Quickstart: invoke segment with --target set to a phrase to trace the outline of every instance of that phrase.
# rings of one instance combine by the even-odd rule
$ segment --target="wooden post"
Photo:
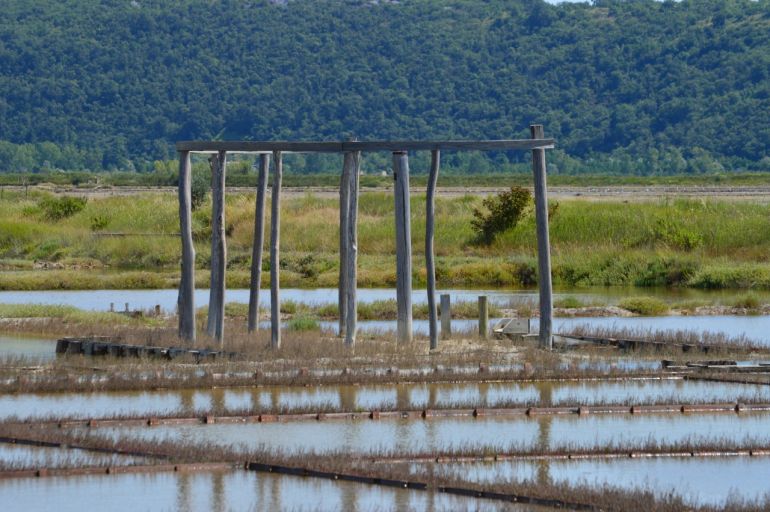
[[[478,296],[479,322],[479,334],[480,338],[484,339],[488,338],[488,296]]]
[[[178,334],[181,339],[190,342],[194,342],[196,338],[194,295],[195,282],[194,277],[195,253],[192,235],[191,163],[189,151],[181,151],[179,155],[179,184],[178,188],[180,223],[180,230],[182,246],[181,273],[178,301]]]
[[[269,154],[259,154],[259,169],[257,189],[253,247],[252,252],[249,305],[248,314],[248,332],[253,332],[258,329],[259,315],[259,296],[261,285],[262,259],[264,240],[264,222],[267,182],[269,167]]]
[[[441,294],[440,299],[441,328],[441,339],[446,340],[451,337],[451,300],[449,294]]]
[[[271,287],[271,348],[280,348],[281,344],[280,292],[279,252],[280,244],[280,193],[282,177],[282,153],[278,151],[273,152],[274,166],[274,172],[272,190],[271,219],[271,236],[270,259]]]
[[[347,231],[347,251],[345,279],[346,292],[345,297],[346,312],[345,317],[346,324],[345,339],[345,346],[353,346],[356,340],[357,328],[357,225],[360,164],[360,152],[350,152],[345,154],[344,167],[349,168],[347,188],[349,189],[348,200]]]
[[[212,215],[211,273],[210,286],[209,316],[207,327],[209,334],[223,344],[224,340],[224,313],[225,291],[225,276],[227,256],[225,233],[225,190],[226,168],[226,151],[221,151],[211,157],[212,169],[212,196],[213,200]]]
[[[393,157],[395,189],[396,247],[397,279],[397,336],[398,342],[410,342],[412,338],[412,279],[410,211],[409,180],[409,169],[407,151],[395,151]]]
[[[539,339],[540,348],[552,349],[552,289],[550,251],[548,216],[547,187],[545,153],[545,149],[532,149],[532,156],[534,180],[535,206],[538,253],[538,271],[540,320]],[[543,125],[531,125],[531,138],[536,139],[544,139]]]
[[[347,304],[347,281],[348,273],[347,275],[349,252],[349,226],[348,228],[350,209],[350,178],[351,168],[349,164],[349,153],[345,153],[343,163],[343,168],[340,183],[339,222],[339,255],[340,261],[338,290],[339,336],[342,337],[346,336],[346,317],[348,309]]]
[[[427,188],[426,203],[426,223],[425,250],[427,281],[427,296],[429,315],[429,329],[430,349],[436,349],[438,346],[438,335],[436,297],[435,260],[434,249],[434,228],[435,206],[435,193],[440,163],[440,150],[432,150],[431,155],[431,165]]]

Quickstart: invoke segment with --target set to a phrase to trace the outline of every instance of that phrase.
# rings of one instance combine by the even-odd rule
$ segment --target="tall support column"
[[[410,208],[408,155],[406,151],[393,152],[393,161],[395,185],[396,252],[397,274],[397,336],[398,342],[410,342],[412,338],[412,280]]]
[[[547,188],[545,153],[545,149],[532,149],[532,155],[534,182],[536,222],[538,253],[538,271],[540,320],[539,339],[540,348],[552,349],[552,283],[549,234]],[[532,139],[544,139],[543,125],[530,125]]]
[[[178,188],[180,223],[180,229],[182,248],[181,275],[178,302],[178,312],[179,322],[178,331],[179,337],[188,342],[195,342],[196,336],[194,297],[195,279],[194,275],[195,257],[195,252],[192,235],[192,226],[191,171],[190,153],[182,150],[179,154],[179,183]]]
[[[259,295],[261,287],[262,259],[264,240],[264,224],[267,182],[270,158],[268,154],[259,154],[259,165],[256,202],[254,232],[254,237],[252,253],[249,305],[248,314],[248,331],[253,332],[258,329],[259,315]]]
[[[429,329],[430,349],[436,349],[438,346],[438,323],[436,303],[436,289],[435,266],[434,243],[435,192],[440,164],[440,150],[432,150],[431,155],[431,165],[427,188],[426,201],[426,224],[425,247],[426,268],[427,276],[427,296],[429,315]]]
[[[347,323],[346,318],[348,310],[347,303],[347,287],[349,247],[349,238],[348,234],[349,230],[350,198],[350,179],[351,167],[349,164],[349,153],[345,153],[343,163],[343,168],[340,183],[339,220],[339,272],[338,295],[339,327],[339,336],[346,336],[346,329]]]
[[[345,333],[345,346],[351,346],[355,345],[357,330],[357,258],[358,254],[357,245],[357,227],[360,163],[360,152],[349,152],[344,155],[344,169],[343,174],[348,174],[348,181],[345,187],[349,189],[348,198],[348,206],[346,242],[347,256],[345,260],[346,267],[345,272],[345,306],[346,310],[345,319],[346,328]]]
[[[223,344],[224,338],[224,313],[225,291],[225,278],[227,255],[225,233],[225,190],[226,168],[226,151],[221,151],[211,157],[212,175],[212,223],[211,266],[209,314],[207,327],[209,334]]]
[[[280,246],[280,196],[282,177],[282,153],[278,151],[273,152],[274,166],[274,171],[272,188],[271,223],[270,267],[271,283],[271,348],[280,348],[281,344],[280,292],[279,250]]]

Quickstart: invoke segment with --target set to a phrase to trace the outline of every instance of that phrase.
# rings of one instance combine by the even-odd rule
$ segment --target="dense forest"
[[[0,20],[0,170],[89,169],[151,170],[155,161],[174,158],[173,142],[186,139],[336,139],[502,138],[527,137],[529,122],[540,122],[559,145],[550,155],[551,171],[570,174],[587,172],[668,174],[770,169],[770,0],[688,0],[680,2],[597,0],[592,4],[551,4],[536,0],[107,0],[4,0]],[[486,157],[470,154],[447,155],[446,164],[460,171],[483,172],[523,168],[528,155],[500,153]],[[301,172],[323,171],[329,162],[322,157],[295,158],[293,168]],[[379,156],[372,165],[386,165],[387,154]]]

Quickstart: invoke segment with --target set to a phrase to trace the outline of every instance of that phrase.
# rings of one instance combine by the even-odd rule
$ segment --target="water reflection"
[[[715,458],[673,458],[639,459],[521,461],[507,461],[491,463],[463,463],[432,465],[414,465],[413,470],[419,474],[422,470],[430,469],[444,475],[458,476],[477,483],[506,481],[519,482],[527,480],[558,485],[570,484],[575,485],[581,484],[595,487],[608,486],[627,490],[640,489],[649,489],[659,496],[672,495],[682,497],[688,504],[724,507],[728,499],[758,500],[764,497],[770,490],[767,476],[770,472],[770,457],[719,457]]]
[[[651,441],[666,444],[693,442],[715,443],[726,440],[742,443],[753,442],[766,444],[770,442],[770,431],[766,428],[770,414],[757,412],[749,414],[648,415],[642,416],[591,415],[587,417],[569,416],[432,418],[427,420],[385,419],[378,421],[362,420],[308,422],[163,426],[149,428],[103,428],[99,433],[116,437],[151,439],[184,439],[196,443],[243,446],[252,449],[278,450],[289,453],[328,453],[332,452],[371,453],[382,452],[433,453],[469,449],[499,452],[503,453],[523,449],[591,449],[609,446],[624,448],[643,445]]]
[[[673,403],[754,401],[770,403],[770,387],[743,384],[676,380],[634,380],[626,381],[451,383],[379,385],[352,385],[307,387],[275,386],[244,388],[221,388],[194,390],[162,390],[135,392],[16,394],[0,395],[0,419],[17,418],[73,417],[88,418],[122,415],[190,415],[208,413],[223,414],[227,412],[273,410],[302,407],[310,409],[332,407],[350,411],[397,408],[401,410],[430,408],[437,409],[460,405],[471,408],[478,407],[546,405],[639,404],[664,401]]]
[[[419,510],[537,510],[530,507],[521,508],[500,502],[403,489],[389,488],[356,483],[257,473],[246,471],[195,473],[121,474],[110,475],[0,480],[0,495],[7,510],[48,510],[54,502],[58,512],[79,512],[83,510],[108,510],[116,512],[132,512],[138,510],[183,510],[187,511],[264,510],[362,511]]]

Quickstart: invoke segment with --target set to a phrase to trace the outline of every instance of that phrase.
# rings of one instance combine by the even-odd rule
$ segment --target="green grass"
[[[745,201],[685,199],[630,202],[607,200],[594,203],[578,199],[562,201],[550,222],[554,284],[565,286],[670,286],[707,288],[770,289],[770,206]],[[6,192],[0,198],[0,289],[175,288],[179,273],[178,208],[174,194],[147,194],[89,199],[82,209],[57,220],[50,220],[40,205],[45,195]],[[537,283],[536,239],[532,212],[488,247],[473,246],[472,211],[482,203],[479,196],[467,195],[437,198],[435,245],[438,287],[510,287],[533,286]],[[338,199],[308,194],[283,200],[281,251],[281,285],[295,287],[335,287],[338,279]],[[395,241],[392,194],[372,191],[361,194],[359,208],[359,287],[387,287],[395,285]],[[228,287],[248,287],[253,229],[254,193],[228,194],[226,218],[228,237]],[[424,286],[426,278],[424,267],[425,197],[418,193],[411,198],[414,286]],[[206,287],[208,276],[211,203],[207,202],[192,216],[196,242],[197,286]],[[31,270],[34,261],[55,262],[63,267],[56,270]],[[269,284],[269,259],[265,253],[263,268],[263,287]]]
[[[644,316],[657,316],[666,314],[669,309],[666,303],[659,299],[651,297],[633,297],[621,300],[618,305],[622,308],[637,314]]]
[[[130,325],[137,325],[146,323],[145,319],[131,317],[117,313],[88,311],[82,310],[73,306],[61,305],[19,304],[0,304],[0,318],[44,318],[61,320],[69,323],[125,326]]]

